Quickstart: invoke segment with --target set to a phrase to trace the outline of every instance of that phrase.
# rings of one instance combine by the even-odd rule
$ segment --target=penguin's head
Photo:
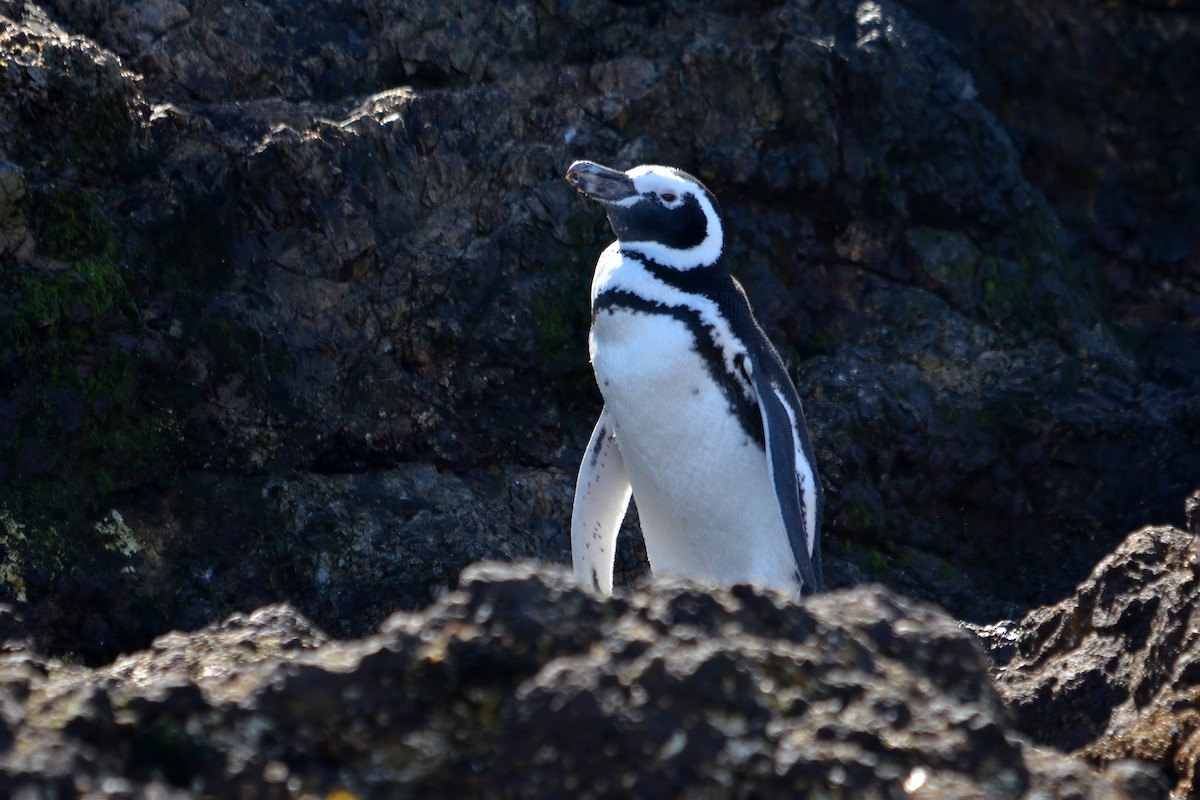
[[[565,175],[566,180],[580,192],[605,206],[613,230],[622,247],[637,251],[666,267],[688,269],[716,264],[723,249],[723,231],[716,200],[710,191],[696,178],[680,170],[664,166],[644,165],[622,172],[588,161],[575,161]]]

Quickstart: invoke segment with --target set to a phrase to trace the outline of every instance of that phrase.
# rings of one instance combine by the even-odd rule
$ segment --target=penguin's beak
[[[565,179],[577,190],[588,197],[604,202],[618,202],[634,196],[638,194],[631,178],[623,172],[609,168],[593,162],[582,160],[573,163],[566,172]]]

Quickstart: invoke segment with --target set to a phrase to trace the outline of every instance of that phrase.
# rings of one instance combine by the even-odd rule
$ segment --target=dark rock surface
[[[1195,533],[1168,527],[1150,527],[1134,533],[1098,565],[1073,596],[1054,606],[1034,610],[1015,627],[984,630],[994,663],[998,690],[1012,709],[1015,725],[1038,741],[1083,754],[1101,764],[1132,757],[1157,764],[1171,780],[1174,797],[1195,797],[1200,791],[1200,557],[1200,541]]]
[[[364,634],[393,607],[419,608],[477,557],[567,558],[566,524],[575,462],[597,406],[586,361],[586,283],[607,229],[559,177],[572,158],[676,163],[701,175],[721,198],[730,228],[729,254],[764,323],[791,362],[810,416],[828,496],[827,553],[835,586],[872,576],[982,622],[1061,597],[1126,529],[1172,518],[1200,467],[1195,324],[1120,329],[1107,312],[1124,301],[1076,245],[1083,223],[1047,202],[1028,175],[985,67],[897,4],[781,3],[692,5],[331,3],[310,14],[275,2],[107,2],[0,3],[4,295],[4,396],[0,400],[0,479],[19,580],[44,646],[99,661],[173,626],[193,627],[263,603],[288,598],[336,635]],[[635,535],[622,560],[630,579],[642,571]],[[1191,27],[1175,22],[1164,47],[1186,41]],[[95,527],[117,509],[122,537]],[[120,613],[88,614],[97,602]]]
[[[1158,350],[1170,341],[1172,329],[1183,328],[1200,313],[1200,230],[1194,223],[1200,213],[1200,161],[1195,146],[1195,78],[1200,72],[1200,8],[1194,0],[1155,2],[1071,3],[1001,2],[997,0],[952,4],[910,0],[907,5],[957,44],[957,52],[978,79],[981,96],[1008,124],[1026,176],[1044,193],[1070,232],[1073,255],[1089,264],[1104,284],[1111,315],[1148,337],[1159,331]],[[1149,355],[1148,361],[1169,370],[1170,354]]]
[[[574,468],[598,406],[586,360],[587,282],[608,228],[560,178],[571,159],[673,163],[701,176],[722,201],[734,270],[792,369],[808,412],[827,495],[825,562],[834,587],[874,580],[983,624],[1061,599],[1133,528],[1173,522],[1200,472],[1200,242],[1196,241],[1199,18],[1188,3],[808,2],[330,2],[303,6],[280,0],[0,0],[0,580],[22,618],[0,691],[0,751],[8,779],[121,796],[189,791],[191,778],[250,794],[296,775],[305,787],[332,788],[355,763],[364,792],[393,778],[365,755],[373,737],[410,724],[394,758],[424,757],[450,768],[402,775],[414,787],[470,786],[477,754],[552,770],[558,754],[519,753],[503,732],[577,719],[609,732],[650,721],[631,746],[677,747],[674,731],[700,726],[680,752],[756,780],[816,781],[806,764],[893,797],[919,764],[946,797],[1046,791],[1104,798],[1117,780],[1136,798],[1153,776],[1116,758],[1147,758],[1187,792],[1196,770],[1188,609],[1187,544],[1178,533],[1136,534],[1065,604],[1034,612],[992,656],[1008,665],[997,677],[1026,735],[1110,765],[1103,778],[1012,733],[974,658],[931,611],[890,594],[861,589],[778,620],[778,654],[741,629],[766,601],[648,593],[610,607],[591,604],[549,579],[483,581],[361,642],[327,642],[305,618],[338,639],[366,636],[394,609],[423,609],[479,558],[565,560]],[[872,678],[799,685],[802,699],[830,691],[863,716],[771,704],[754,683],[775,668],[802,679],[816,640],[841,656],[877,652],[885,632],[915,624],[913,666],[887,661],[904,701],[938,713],[902,722]],[[370,664],[413,665],[422,635],[465,652],[413,679],[450,675],[464,693],[415,723],[366,711],[337,687],[359,685],[406,703]],[[637,660],[669,638],[659,664],[696,657],[699,690],[727,677],[742,721],[718,735],[681,700],[673,673]],[[505,656],[506,616],[491,639],[455,627],[501,588],[551,638]],[[193,630],[280,601],[292,605],[188,635],[94,672],[34,652],[100,665],[173,629]],[[944,672],[914,655],[922,640],[961,654],[965,672],[938,691],[913,686]],[[654,604],[708,608],[694,643],[652,621]],[[677,753],[646,781],[708,781]],[[633,524],[620,559],[625,586],[645,572]],[[632,686],[668,692],[664,719],[637,705]],[[576,738],[572,766],[614,782]],[[643,641],[605,656],[578,641]],[[470,719],[457,749],[442,749],[452,722]],[[916,724],[931,726],[931,749],[911,746]],[[502,675],[477,675],[474,658],[497,659]],[[558,628],[552,613],[583,615],[576,628]],[[881,699],[871,722],[861,698]],[[884,618],[877,632],[851,620]],[[976,759],[986,740],[999,760]],[[135,664],[158,676],[142,687]]]
[[[61,797],[197,796],[240,797],[332,796],[337,789],[358,797],[806,797],[1131,798],[1137,769],[1115,778],[1099,775],[1083,763],[1035,746],[1013,732],[975,641],[943,613],[879,587],[861,587],[817,597],[802,606],[743,588],[713,593],[662,584],[602,603],[576,589],[562,569],[529,564],[476,566],[465,574],[461,588],[420,613],[397,614],[375,635],[357,641],[331,641],[288,606],[270,606],[193,633],[163,636],[149,649],[91,671],[17,652],[2,656],[0,674],[9,745],[0,744],[0,793],[11,796],[53,785]]]

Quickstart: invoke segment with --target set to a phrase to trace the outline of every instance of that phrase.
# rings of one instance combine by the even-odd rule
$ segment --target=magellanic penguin
[[[567,182],[604,206],[617,239],[598,258],[591,289],[590,357],[604,404],[578,472],[572,519],[572,553],[576,580],[606,596],[612,591],[616,536],[633,492],[652,572],[682,576],[715,585],[750,583],[796,595],[823,590],[819,537],[822,491],[799,397],[779,356],[755,320],[743,290],[722,264],[723,230],[716,199],[698,179],[674,168],[646,165],[624,172],[579,160],[566,171]]]

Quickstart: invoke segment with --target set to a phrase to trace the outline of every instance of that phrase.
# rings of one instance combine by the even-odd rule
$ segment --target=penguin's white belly
[[[692,334],[682,322],[666,316],[611,308],[597,314],[590,341],[593,366],[631,483],[652,570],[657,574],[675,574],[721,585],[747,582],[797,593],[794,561],[762,449],[741,427],[722,389],[710,377],[708,367],[695,348]]]

